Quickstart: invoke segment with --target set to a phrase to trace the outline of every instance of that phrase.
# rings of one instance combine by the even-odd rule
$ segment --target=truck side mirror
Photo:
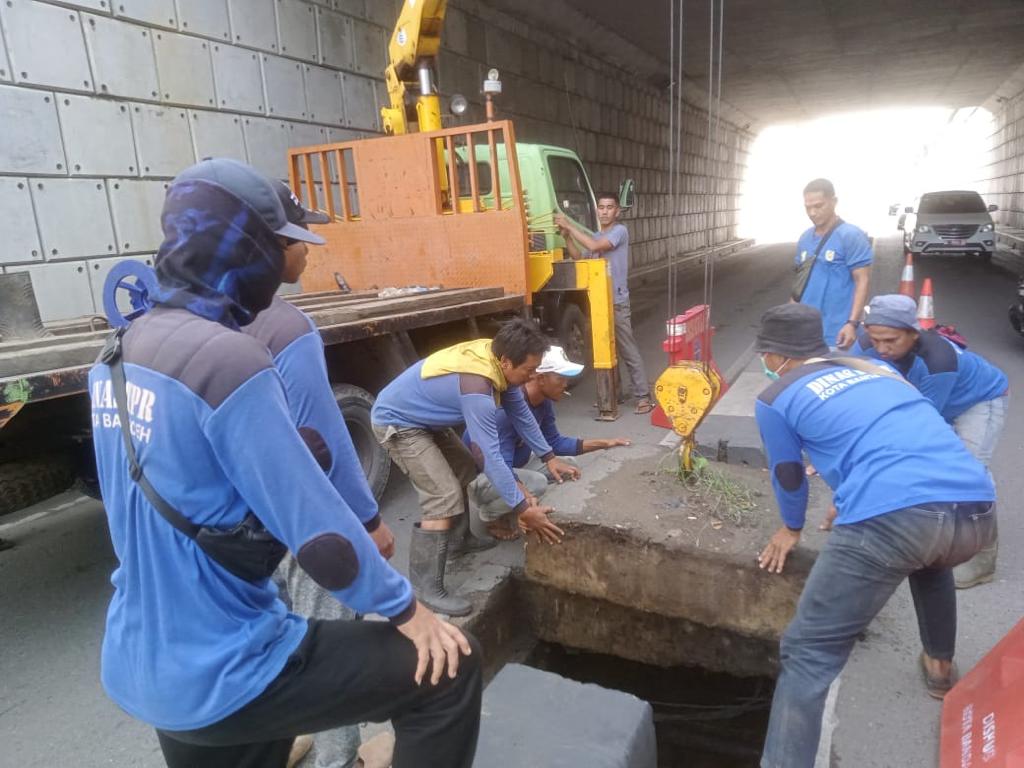
[[[634,207],[635,201],[635,183],[633,179],[627,179],[620,184],[619,193],[619,206],[622,211],[628,212]]]
[[[998,205],[993,204],[989,204],[991,205],[988,205],[988,211],[991,212],[995,212],[999,210],[999,209]]]
[[[908,206],[904,208],[904,213],[906,214],[910,214],[914,213],[914,210],[912,206]]]
[[[901,214],[898,220],[897,229],[900,230],[904,230],[906,218],[906,214]]]

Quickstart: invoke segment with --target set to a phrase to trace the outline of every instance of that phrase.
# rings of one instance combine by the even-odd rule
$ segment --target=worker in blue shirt
[[[365,527],[332,484],[297,430],[281,377],[265,344],[239,331],[270,305],[283,276],[293,269],[285,250],[290,239],[321,243],[323,239],[288,221],[272,183],[251,167],[228,159],[205,160],[180,174],[168,190],[161,219],[165,237],[157,257],[155,307],[111,339],[89,377],[95,453],[112,542],[118,560],[101,653],[101,678],[108,695],[129,714],[154,726],[169,768],[253,765],[283,768],[296,735],[369,720],[392,720],[396,730],[395,766],[448,765],[470,767],[475,750],[481,691],[478,645],[416,601],[408,581],[383,559]],[[287,612],[269,575],[286,547],[310,576],[353,609],[389,618],[386,622],[320,621]]]
[[[923,648],[919,663],[928,693],[941,699],[955,682],[956,599],[951,568],[969,559],[995,537],[994,489],[988,471],[968,451],[929,401],[892,369],[862,358],[821,359],[829,352],[820,335],[821,315],[812,307],[793,303],[769,309],[763,317],[755,345],[772,384],[757,397],[755,411],[783,524],[759,556],[760,568],[781,574],[790,551],[800,542],[808,500],[808,482],[801,457],[805,451],[834,493],[837,521],[808,577],[794,617],[781,640],[780,665],[761,768],[812,768],[815,762],[826,695],[858,638],[903,580],[909,577]]]
[[[500,407],[515,421],[528,443],[558,480],[578,472],[555,456],[526,405],[520,386],[534,374],[549,343],[536,324],[518,317],[505,324],[492,339],[478,339],[443,349],[412,365],[379,393],[370,415],[375,435],[416,489],[423,516],[413,529],[409,569],[410,580],[420,600],[439,612],[457,616],[469,614],[473,605],[460,595],[450,594],[444,584],[446,562],[455,550],[470,551],[496,543],[475,538],[470,526],[466,488],[477,476],[477,462],[453,428],[465,426],[473,443],[480,447],[484,471],[517,516],[519,525],[549,541],[561,533],[550,519],[551,507],[542,507],[524,493],[501,454],[496,421]]]
[[[794,295],[793,299],[818,309],[822,316],[824,340],[832,348],[847,349],[854,343],[859,322],[868,294],[873,253],[869,238],[859,227],[841,220],[836,212],[838,200],[830,180],[818,178],[807,184],[803,193],[805,210],[813,226],[804,232],[798,240],[795,262],[797,269],[810,268],[810,274],[800,295]]]
[[[917,306],[913,298],[903,295],[882,295],[873,298],[866,309],[863,331],[851,351],[886,361],[897,369],[933,403],[945,420],[951,424],[967,449],[980,461],[988,467],[1004,426],[1009,401],[1007,377],[1001,370],[973,351],[964,348],[933,330],[922,330],[917,321]],[[954,572],[957,587],[963,589],[991,581],[996,568],[997,546],[993,543],[969,562],[957,567]]]
[[[600,439],[587,439],[562,435],[557,426],[554,404],[564,397],[570,379],[580,375],[585,367],[568,359],[561,347],[552,345],[544,355],[535,375],[523,385],[523,393],[530,410],[553,452],[571,466],[576,466],[572,458],[587,453],[631,444],[629,440],[620,438]],[[515,423],[502,409],[496,414],[501,453],[506,463],[513,471],[526,495],[539,499],[554,479],[539,457],[535,456],[527,442],[516,430]],[[508,519],[511,511],[486,474],[482,473],[468,487],[471,502],[488,526],[488,531],[498,539],[513,539],[519,534],[514,522]],[[467,432],[463,439],[476,457],[480,450],[472,444]]]

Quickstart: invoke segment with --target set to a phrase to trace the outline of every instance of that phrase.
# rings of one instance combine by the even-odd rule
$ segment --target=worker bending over
[[[1003,372],[982,357],[933,330],[922,330],[916,319],[917,306],[913,298],[902,295],[874,296],[866,310],[864,328],[851,352],[881,359],[892,365],[926,396],[953,427],[967,448],[980,461],[988,467],[1004,426],[1008,405],[1008,380]],[[997,556],[997,539],[991,545],[954,570],[956,586],[962,589],[991,581],[994,576]]]
[[[890,368],[862,359],[820,359],[827,351],[818,310],[795,302],[766,311],[755,345],[773,382],[757,399],[755,410],[783,523],[759,557],[760,567],[781,574],[789,552],[800,542],[808,500],[808,482],[803,469],[802,452],[806,452],[833,493],[839,517],[807,579],[796,613],[781,639],[781,671],[776,685],[761,768],[812,768],[817,752],[824,705],[829,687],[843,667],[857,638],[908,576],[924,648],[919,661],[928,693],[940,699],[955,682],[956,599],[951,567],[966,561],[995,538],[994,489],[987,469],[970,454],[928,400]]]
[[[627,439],[586,439],[561,435],[557,425],[554,404],[562,399],[570,379],[581,375],[584,366],[569,360],[560,346],[551,346],[545,354],[535,374],[522,387],[527,404],[545,438],[556,455],[563,458],[568,465],[577,466],[571,457],[600,450],[631,445]],[[496,415],[502,458],[513,471],[526,494],[534,498],[540,498],[554,478],[517,430],[514,423],[502,409]],[[488,522],[488,531],[497,538],[504,539],[514,538],[519,534],[515,521],[509,519],[511,510],[486,474],[481,473],[469,486],[470,499],[484,521]],[[479,454],[479,448],[472,443],[467,432],[464,439],[476,458]],[[557,542],[558,536],[552,531],[550,541]]]
[[[497,412],[502,407],[556,479],[577,474],[577,470],[558,459],[545,439],[526,404],[520,387],[536,370],[549,343],[534,323],[517,318],[504,325],[492,339],[482,339],[454,345],[414,364],[389,384],[378,396],[370,415],[376,436],[416,489],[423,516],[414,526],[410,554],[409,577],[421,602],[444,614],[459,616],[468,614],[473,606],[464,598],[449,594],[444,585],[445,565],[449,556],[493,546],[494,540],[477,539],[471,532],[465,488],[477,477],[477,464],[453,428],[465,425],[471,441],[481,448],[484,471],[527,531],[539,532],[558,530],[548,517],[551,511],[526,496],[501,454],[497,430]]]
[[[182,172],[167,192],[161,219],[165,237],[156,260],[155,308],[111,336],[90,376],[95,452],[111,537],[118,561],[101,654],[101,679],[109,696],[131,715],[154,726],[169,767],[284,766],[295,736],[368,720],[391,720],[396,729],[395,766],[471,766],[478,732],[481,683],[478,646],[415,600],[409,582],[384,560],[360,520],[330,482],[296,429],[281,377],[265,344],[238,331],[269,305],[288,267],[284,251],[289,239],[320,243],[322,239],[288,221],[273,185],[253,168],[232,160],[207,160]],[[356,611],[382,614],[388,622],[320,621],[288,613],[269,577],[287,548],[314,580]]]

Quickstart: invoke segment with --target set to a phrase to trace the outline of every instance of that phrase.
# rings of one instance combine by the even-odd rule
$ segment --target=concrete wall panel
[[[366,5],[366,16],[368,20],[376,24],[384,29],[388,40],[398,19],[398,12],[394,3],[390,3],[385,0],[370,0]],[[445,38],[449,36],[450,32],[448,24],[453,10],[449,9],[446,18]]]
[[[127,104],[108,100],[81,96],[66,95],[58,97],[58,110],[70,172],[75,175],[138,175],[136,156]]]
[[[29,187],[29,181],[25,178],[0,178],[0,232],[3,232],[3,244],[0,248],[0,263],[6,264],[42,261],[42,248],[38,234]]]
[[[206,157],[229,157],[245,161],[247,157],[242,127],[242,119],[237,115],[207,111],[190,110],[190,123],[195,157],[200,160]]]
[[[324,2],[324,6],[328,5],[336,10],[353,17],[360,18],[366,18],[366,6],[376,4],[387,5],[389,0],[330,0],[330,2]]]
[[[359,20],[353,19],[351,23],[355,54],[355,70],[363,74],[380,77],[387,65],[385,39],[385,33],[382,28]]]
[[[0,8],[14,79],[18,83],[49,86],[74,91],[93,92],[93,80],[78,12],[29,0],[8,0]]]
[[[8,173],[67,174],[67,168],[58,121],[54,93],[4,86],[0,86],[0,123],[3,127],[4,140],[0,142],[0,169]]]
[[[195,162],[194,150],[185,109],[143,104],[134,104],[131,110],[131,117],[137,148],[139,167],[143,176],[174,177],[182,170]]]
[[[307,101],[310,119],[320,123],[328,123],[340,125],[345,124],[345,113],[341,82],[341,76],[338,72],[318,66],[304,65],[304,78]]]
[[[210,42],[195,37],[169,32],[157,32],[153,38],[162,99],[170,103],[211,108],[217,106],[210,47]]]
[[[120,178],[106,180],[116,238],[116,249],[122,254],[157,250],[163,239],[160,216],[169,182]]]
[[[58,320],[93,314],[96,310],[90,285],[86,261],[46,264],[29,267],[7,267],[7,273],[26,271],[31,274],[33,287],[43,322]]]
[[[262,73],[258,54],[252,51],[234,46],[215,44],[212,55],[215,82],[218,104],[221,109],[261,114],[265,112],[265,106]]]
[[[357,75],[346,74],[342,76],[342,85],[346,109],[346,124],[351,127],[377,131],[380,122],[378,109],[376,103],[374,81]]]
[[[349,69],[353,68],[353,49],[351,19],[339,13],[322,8],[317,8],[317,26],[320,63],[334,68]]]
[[[150,25],[172,29],[176,29],[178,24],[174,0],[114,0],[112,3],[115,14],[119,17],[140,21]]]
[[[305,95],[303,79],[303,65],[293,60],[265,55],[261,55],[266,96],[267,111],[270,116],[297,119],[306,119],[308,110]]]
[[[180,29],[186,32],[227,41],[231,41],[229,13],[226,0],[176,0]]]
[[[276,16],[274,0],[228,0],[233,40],[237,44],[277,53],[278,48]]]
[[[316,27],[316,7],[310,3],[299,0],[280,0],[277,4],[278,33],[282,54],[314,63],[318,61],[318,53]]]
[[[104,182],[97,179],[48,179],[34,181],[31,192],[39,224],[43,248],[48,261],[79,258],[116,253],[116,248],[109,203]]]
[[[6,45],[3,39],[3,35],[0,33],[0,82],[11,82],[13,79],[13,74],[9,62]]]
[[[243,122],[243,129],[248,155],[248,162],[269,176],[283,179],[287,178],[287,160],[286,155],[290,139],[287,123],[281,120],[251,117],[246,117]]]
[[[156,62],[153,50],[153,32],[148,28],[101,16],[83,14],[84,29],[97,92],[103,94],[139,99],[156,100],[160,98]]]

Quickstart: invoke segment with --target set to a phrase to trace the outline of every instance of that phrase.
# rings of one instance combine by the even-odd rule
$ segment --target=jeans
[[[1008,404],[1008,394],[993,399],[977,403],[954,420],[953,425],[955,431],[970,452],[988,468],[994,451],[1004,426]]]
[[[951,567],[963,562],[991,543],[995,535],[995,508],[991,502],[975,503],[935,503],[897,510],[856,523],[838,526],[832,531],[808,578],[794,618],[781,639],[781,671],[774,694],[767,737],[760,768],[813,768],[819,741],[824,706],[829,687],[843,667],[859,634],[868,626],[904,578],[909,578],[923,649],[932,658],[951,661],[955,647],[956,623],[956,599]]]

